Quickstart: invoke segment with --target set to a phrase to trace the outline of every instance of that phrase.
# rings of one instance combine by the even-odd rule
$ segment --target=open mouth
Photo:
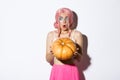
[[[63,28],[67,28],[67,26],[65,25],[63,25]]]

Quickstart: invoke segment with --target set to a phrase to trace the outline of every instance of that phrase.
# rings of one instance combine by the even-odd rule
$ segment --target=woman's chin
[[[68,31],[68,28],[62,28],[62,31]]]
[[[61,28],[63,31],[67,31],[69,29],[65,26],[61,26],[63,27]]]

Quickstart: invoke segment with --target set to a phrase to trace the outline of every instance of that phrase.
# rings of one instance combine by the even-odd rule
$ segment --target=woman
[[[83,44],[83,40],[81,32],[77,30],[72,28],[72,25],[74,21],[73,20],[73,13],[70,9],[66,8],[61,8],[57,10],[55,18],[56,20],[54,24],[54,25],[56,29],[57,30],[51,31],[49,32],[47,36],[46,47],[46,58],[47,62],[49,62],[52,66],[51,74],[50,76],[50,80],[80,80],[80,78],[77,67],[75,64],[76,59],[78,61],[79,61],[81,57]],[[67,38],[65,37],[72,39],[75,43],[77,46],[78,44],[77,48],[76,52],[75,52],[73,57],[71,59],[64,61],[58,60],[55,56],[54,58],[53,53],[51,49],[52,44],[54,41],[55,40],[59,38]]]

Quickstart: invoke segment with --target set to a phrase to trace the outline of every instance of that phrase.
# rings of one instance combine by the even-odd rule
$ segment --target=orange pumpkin
[[[60,60],[67,60],[71,58],[76,50],[76,45],[75,44],[71,39],[67,38],[60,38],[56,40],[55,40],[52,45],[52,50],[55,57]]]

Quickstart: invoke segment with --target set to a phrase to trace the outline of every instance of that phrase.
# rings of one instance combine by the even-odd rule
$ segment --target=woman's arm
[[[83,52],[83,39],[82,34],[78,31],[76,31],[74,37],[76,41],[76,45],[77,49],[75,56],[75,60],[76,59],[79,61],[81,59]]]
[[[46,43],[46,58],[47,62],[48,62],[52,65],[53,65],[53,61],[54,57],[52,53],[51,48],[53,36],[53,32],[49,32],[47,36]]]

